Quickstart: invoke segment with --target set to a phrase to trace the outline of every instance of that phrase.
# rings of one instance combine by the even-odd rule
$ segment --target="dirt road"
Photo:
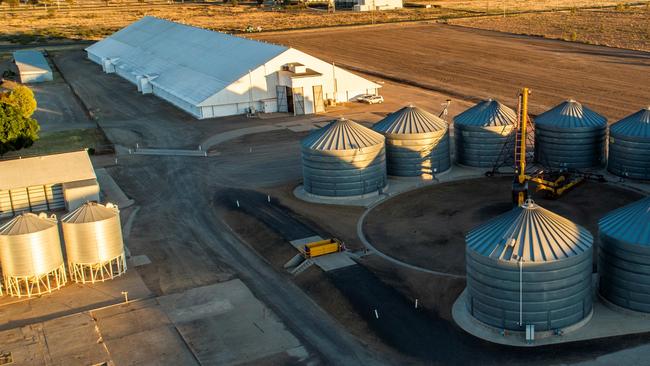
[[[342,66],[349,66],[393,78],[416,82],[450,94],[484,98],[495,97],[510,105],[514,105],[518,87],[527,86],[533,89],[531,112],[536,114],[557,104],[567,98],[575,98],[612,119],[619,119],[648,104],[650,96],[650,53],[587,45],[437,24],[417,23],[331,29],[258,34],[253,38],[287,45]]]

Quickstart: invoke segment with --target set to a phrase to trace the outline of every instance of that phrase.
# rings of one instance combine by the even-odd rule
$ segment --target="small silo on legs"
[[[72,280],[79,283],[91,283],[108,280],[121,275],[127,270],[118,208],[110,203],[105,206],[94,202],[87,202],[61,219],[66,249],[69,271]]]
[[[473,230],[466,236],[467,288],[468,296],[466,305],[469,313],[476,319],[487,325],[500,329],[523,331],[529,325],[534,325],[537,332],[562,329],[577,324],[592,313],[592,289],[593,237],[587,230],[564,218],[535,204],[530,199],[525,204],[495,218]]]
[[[602,218],[599,222],[600,249],[599,254],[599,270],[600,282],[599,287],[601,295],[611,302],[622,307],[641,312],[650,313],[650,196],[643,199],[613,211]]]
[[[536,162],[548,168],[561,169],[574,169],[595,168],[601,166],[604,162],[604,158],[607,124],[607,119],[574,100],[567,100],[535,118],[535,158]]]
[[[0,260],[2,267],[4,283],[6,291],[9,295],[20,297],[25,296],[29,297],[51,292],[65,285],[66,277],[56,216],[49,217],[43,213],[39,215],[25,213],[16,217],[0,228]]]
[[[386,138],[387,170],[389,175],[409,177],[425,176],[443,172],[450,168],[450,148],[448,123],[436,116],[417,107],[410,105],[392,113],[374,125],[373,130],[383,134]]]
[[[610,126],[608,168],[609,171],[619,176],[636,179],[650,180],[650,107],[647,107],[615,123]]]
[[[315,195],[333,197],[343,197],[358,196],[377,192],[387,185],[384,136],[353,121],[341,118],[313,132],[301,141],[304,187],[305,191]]]
[[[501,163],[506,157],[514,155],[514,138],[513,134],[517,119],[516,114],[513,110],[495,100],[490,99],[482,101],[454,118],[454,130],[456,146],[456,160],[458,164],[474,167],[493,167]],[[511,138],[513,142],[508,151],[504,151]]]

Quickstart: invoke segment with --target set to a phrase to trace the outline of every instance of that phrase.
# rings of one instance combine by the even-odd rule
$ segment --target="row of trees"
[[[0,156],[10,151],[14,151],[31,146],[38,138],[38,134],[40,127],[37,122],[32,116],[37,107],[37,104],[32,90],[23,85],[19,85],[11,90],[4,92],[0,92]]]

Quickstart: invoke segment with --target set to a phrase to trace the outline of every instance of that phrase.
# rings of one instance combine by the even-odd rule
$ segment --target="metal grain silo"
[[[607,123],[607,119],[574,100],[567,100],[535,118],[535,160],[547,168],[570,168],[577,169],[598,167],[603,164],[604,158]]]
[[[615,123],[610,126],[609,143],[608,170],[613,173],[620,176],[625,177],[648,180],[650,179],[650,106],[649,106]]]
[[[352,121],[343,118],[331,122],[322,128],[313,132],[302,141],[302,157],[304,184],[305,191],[312,194],[324,196],[356,196],[376,192],[387,185],[384,136]]]
[[[543,208],[528,200],[525,204],[499,216],[471,231],[466,238],[467,285],[468,293],[467,307],[470,314],[481,322],[500,329],[524,330],[527,325],[534,325],[536,331],[557,330],[576,324],[592,313],[592,289],[593,237],[588,231],[565,218]]]
[[[24,213],[11,220],[0,228],[0,261],[2,268],[5,287],[8,294],[19,297],[25,296],[30,297],[50,292],[63,286],[66,282],[66,277],[56,216],[49,217],[43,213],[39,215],[31,213]]]
[[[650,313],[650,196],[613,211],[599,220],[599,232],[600,238],[599,257],[600,293],[609,301],[620,306],[637,311]]]
[[[504,149],[509,139],[513,139],[517,116],[513,110],[497,101],[492,99],[488,99],[477,104],[454,118],[454,125],[456,148],[456,161],[460,164],[475,167],[492,167],[501,162],[508,156],[513,154],[514,143],[506,152]]]
[[[383,134],[386,139],[387,169],[389,175],[398,176],[416,176],[429,175],[445,171],[450,168],[450,148],[448,123],[436,116],[417,107],[410,105],[399,110],[389,115],[373,126],[373,130]]]
[[[126,264],[119,212],[118,208],[110,203],[105,206],[94,202],[87,202],[61,219],[66,249],[69,272],[73,281],[83,283],[101,281],[111,279],[122,274],[126,271]]]

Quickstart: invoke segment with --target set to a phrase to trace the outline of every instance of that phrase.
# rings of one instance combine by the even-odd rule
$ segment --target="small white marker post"
[[[270,203],[271,201],[270,195],[267,195],[267,202]]]
[[[376,309],[374,309],[374,312],[376,319],[380,319],[379,318],[378,310]]]
[[[123,295],[125,299],[125,303],[128,303],[128,291],[122,291],[121,294]]]
[[[139,143],[136,143],[136,150],[139,149]]]
[[[419,308],[418,307],[418,299],[415,299],[415,309]]]
[[[198,145],[198,150],[201,151],[202,150],[202,146],[200,145]]]
[[[116,157],[115,159],[115,165],[119,164],[118,163],[118,159]]]
[[[236,204],[238,208],[240,208],[240,204],[238,200],[236,200]]]
[[[251,146],[249,149],[250,154],[251,152],[252,154],[252,150],[253,150]]]

